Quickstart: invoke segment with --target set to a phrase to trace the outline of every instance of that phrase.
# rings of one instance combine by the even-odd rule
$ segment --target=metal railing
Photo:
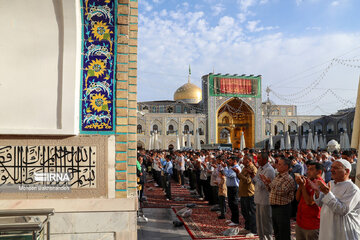
[[[21,210],[0,210],[0,219],[8,218],[10,217],[15,219],[21,218],[23,220],[28,222],[9,223],[0,224],[0,239],[28,239],[37,240],[44,239],[45,233],[45,227],[46,229],[46,239],[50,240],[50,216],[54,215],[55,212],[54,209],[25,209]],[[45,220],[39,222],[39,216],[45,217]],[[29,217],[36,217],[34,218],[27,218]],[[34,222],[29,222],[30,221],[36,221]]]

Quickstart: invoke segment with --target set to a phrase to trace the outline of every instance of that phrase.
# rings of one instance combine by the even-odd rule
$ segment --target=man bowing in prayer
[[[315,191],[314,200],[318,206],[322,207],[320,214],[320,227],[319,240],[360,240],[360,189],[348,178],[351,171],[351,165],[347,160],[341,159],[335,161],[332,165],[331,169],[332,179],[327,186],[322,181],[317,181],[318,188],[314,185]]]

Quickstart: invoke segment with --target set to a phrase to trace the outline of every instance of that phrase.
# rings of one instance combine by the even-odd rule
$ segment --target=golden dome
[[[178,88],[174,94],[174,99],[175,101],[179,100],[183,101],[187,103],[199,103],[202,99],[202,93],[201,89],[197,86],[189,82]]]

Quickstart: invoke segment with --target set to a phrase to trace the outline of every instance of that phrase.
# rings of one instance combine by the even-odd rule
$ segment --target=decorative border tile
[[[85,134],[114,134],[115,108],[114,94],[115,84],[116,50],[116,0],[81,0],[82,8],[81,7],[82,19],[82,67],[80,103],[80,133]]]

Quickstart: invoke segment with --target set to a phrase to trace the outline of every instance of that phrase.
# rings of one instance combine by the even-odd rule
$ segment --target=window
[[[334,131],[335,127],[333,126],[335,126],[333,122],[329,122],[326,127],[327,133],[330,134]]]
[[[291,132],[293,134],[297,132],[297,124],[293,121],[291,121],[288,126],[288,130],[290,134]]]
[[[176,105],[176,113],[181,113],[181,106],[180,105]]]
[[[158,125],[154,124],[156,125],[153,125],[153,131],[158,131]]]
[[[152,108],[152,112],[155,113],[156,113],[156,106],[153,106]]]
[[[275,128],[275,135],[279,134],[283,134],[284,130],[284,125],[283,123],[279,121],[279,122],[276,123]]]
[[[318,132],[319,134],[323,132],[322,131],[323,129],[321,124],[320,123],[316,123],[315,126],[315,132]]]
[[[229,135],[230,137],[230,131],[227,129],[225,128],[221,130],[220,133],[220,139],[227,139],[228,137]]]
[[[184,128],[185,133],[189,132],[189,126],[187,125],[185,125]]]
[[[159,113],[164,113],[164,106],[159,106]]]
[[[343,120],[341,120],[338,124],[338,131],[340,132],[344,132],[346,128],[346,122]]]
[[[202,128],[199,128],[199,135],[204,135],[204,132]]]
[[[139,125],[137,125],[137,133],[142,133],[142,127],[139,123]]]
[[[173,112],[173,108],[174,107],[170,106],[168,107],[167,108],[167,113],[172,113]]]
[[[266,122],[265,133],[265,135],[269,135],[271,130],[271,124],[268,122]]]
[[[185,106],[184,111],[185,113],[189,113],[189,109],[186,107]]]
[[[310,129],[310,124],[306,122],[305,121],[302,125],[302,134],[308,134]]]

